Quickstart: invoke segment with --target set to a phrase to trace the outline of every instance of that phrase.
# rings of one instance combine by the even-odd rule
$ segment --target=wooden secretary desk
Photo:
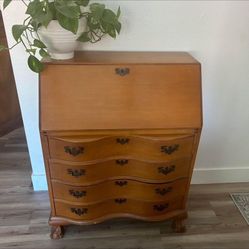
[[[186,207],[190,183],[202,125],[201,76],[201,65],[186,52],[78,52],[73,60],[63,61],[45,61],[45,69],[40,75],[40,128],[51,206],[51,216],[49,222],[52,227],[51,238],[55,239],[63,237],[63,226],[71,224],[84,225],[97,223],[109,219],[119,217],[127,217],[139,219],[146,221],[159,221],[171,219],[173,227],[176,232],[184,232],[183,220],[188,216]]]

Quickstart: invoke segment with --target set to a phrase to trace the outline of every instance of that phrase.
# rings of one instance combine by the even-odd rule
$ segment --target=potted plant
[[[31,70],[38,73],[44,68],[40,58],[51,57],[54,59],[69,59],[73,57],[77,42],[90,42],[95,43],[101,40],[106,34],[114,38],[120,33],[121,25],[119,18],[121,13],[120,9],[115,13],[103,4],[97,3],[89,3],[90,0],[31,0],[28,2],[22,1],[26,6],[26,17],[22,24],[13,25],[12,30],[12,34],[16,42],[10,49],[21,43],[29,55],[28,60],[28,64]],[[4,9],[15,0],[4,0],[3,5]],[[0,45],[0,51],[8,48]]]

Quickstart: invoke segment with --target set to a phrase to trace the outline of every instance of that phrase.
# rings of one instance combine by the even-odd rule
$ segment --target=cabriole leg
[[[64,234],[64,227],[62,226],[52,226],[51,229],[51,233],[50,235],[51,239],[59,239],[63,238]]]

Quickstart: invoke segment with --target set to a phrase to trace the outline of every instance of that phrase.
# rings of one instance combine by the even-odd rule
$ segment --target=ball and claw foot
[[[64,230],[63,226],[52,226],[51,229],[51,233],[50,235],[51,239],[57,240],[63,238],[64,234]]]
[[[177,219],[173,220],[172,224],[172,228],[174,232],[178,233],[182,233],[186,232],[186,228],[184,224],[184,220],[182,219]]]

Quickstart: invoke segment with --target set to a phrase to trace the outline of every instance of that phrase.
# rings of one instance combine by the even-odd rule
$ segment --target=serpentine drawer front
[[[145,160],[172,160],[176,158],[183,157],[191,154],[194,140],[194,136],[187,135],[183,136],[148,137],[142,136],[120,136],[122,137],[115,136],[95,138],[81,139],[73,137],[73,138],[49,138],[50,157],[52,158],[70,161],[89,161],[118,156],[122,158],[128,156]]]
[[[188,182],[186,178],[169,183],[155,184],[142,183],[138,181],[132,180],[113,180],[104,182],[99,184],[82,187],[67,185],[56,181],[52,181],[52,184],[54,192],[54,198],[71,202],[75,202],[81,204],[95,203],[98,202],[113,198],[129,198],[139,200],[160,201],[167,200],[173,197],[177,197],[179,194],[184,195],[186,190],[186,187]]]
[[[72,185],[80,186],[94,184],[112,179],[119,179],[120,177],[124,179],[134,179],[146,182],[159,182],[159,183],[171,181],[181,178],[188,178],[191,165],[191,157],[185,157],[167,162],[162,161],[158,162],[144,161],[132,159],[126,159],[122,158],[114,159],[107,159],[100,162],[80,163],[59,162],[57,161],[51,160],[49,164],[51,176],[51,178]]]
[[[127,217],[150,221],[159,221],[171,218],[175,232],[184,232],[183,220],[187,217],[187,198],[202,126],[201,80],[201,68],[199,63],[187,53],[178,52],[158,53],[111,52],[78,52],[73,60],[63,61],[45,61],[45,69],[40,75],[40,129],[50,197],[51,215],[49,222],[52,227],[51,238],[57,239],[62,237],[63,226],[73,224],[83,225],[101,222],[108,219],[120,217]]]
[[[99,219],[103,219],[111,215],[118,215],[124,213],[129,213],[133,216],[144,217],[141,219],[150,219],[154,220],[158,219],[162,216],[173,210],[181,209],[183,206],[183,197],[179,197],[176,199],[158,202],[140,201],[131,199],[123,198],[118,198],[112,199],[99,203],[91,205],[83,205],[60,201],[55,200],[55,207],[57,216],[75,220],[88,222],[94,221]]]

